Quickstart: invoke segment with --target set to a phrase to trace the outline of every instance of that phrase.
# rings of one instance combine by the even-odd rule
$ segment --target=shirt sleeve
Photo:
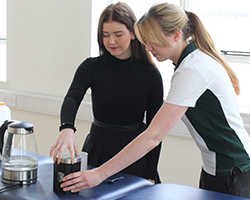
[[[89,60],[85,60],[77,69],[74,76],[73,80],[65,97],[61,108],[60,119],[61,117],[61,123],[65,122],[69,122],[73,124],[74,124],[75,119],[77,111],[85,94],[87,90],[90,86],[92,81],[92,75],[93,73],[90,65],[88,61]]]
[[[165,102],[172,104],[181,106],[194,107],[198,99],[208,87],[208,86],[203,76],[197,71],[192,69],[187,68],[185,69],[177,70],[173,75],[169,92]]]

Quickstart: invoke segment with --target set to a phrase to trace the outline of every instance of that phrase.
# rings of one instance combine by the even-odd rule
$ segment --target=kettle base
[[[2,177],[2,182],[6,184],[15,185],[19,184],[20,185],[27,185],[32,184],[38,181],[37,180],[37,179],[32,180],[20,181],[16,181],[4,179]]]
[[[35,183],[37,180],[37,168],[29,171],[10,171],[2,168],[2,182],[8,184],[15,184],[26,185]]]

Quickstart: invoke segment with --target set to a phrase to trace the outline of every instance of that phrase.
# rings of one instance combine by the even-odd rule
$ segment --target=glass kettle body
[[[1,136],[3,146],[2,151],[2,182],[10,184],[18,184],[16,183],[25,184],[30,184],[36,182],[37,178],[38,159],[38,155],[37,146],[34,133],[33,125],[27,122],[19,121],[5,121],[0,130],[1,134],[6,131],[5,136]]]

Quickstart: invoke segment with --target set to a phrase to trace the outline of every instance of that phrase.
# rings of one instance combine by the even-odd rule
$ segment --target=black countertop
[[[53,160],[50,158],[45,156],[39,155],[38,178],[37,182],[29,185],[21,186],[13,188],[4,192],[0,193],[0,199],[7,200],[19,200],[23,199],[36,200],[47,200],[54,199],[52,200],[67,199],[97,199],[108,200],[121,198],[134,192],[145,187],[152,186],[151,182],[145,179],[131,175],[126,174],[122,173],[118,173],[115,175],[109,178],[109,180],[115,178],[123,176],[124,178],[117,181],[111,183],[107,180],[97,186],[93,188],[84,190],[76,194],[61,194],[53,192]],[[0,188],[8,186],[0,181]]]
[[[123,176],[124,178],[109,184],[107,180],[93,188],[84,190],[76,194],[58,194],[53,191],[53,162],[51,158],[45,156],[39,155],[38,180],[36,183],[29,185],[16,187],[0,193],[0,200],[49,200],[72,199],[80,199],[82,200],[87,199],[110,200],[114,199],[127,200],[194,200],[245,200],[249,199],[206,190],[196,188],[192,187],[174,184],[158,184],[154,185],[148,180],[138,177],[122,173],[118,173],[108,179],[109,180]],[[0,181],[0,188],[8,186]],[[1,169],[0,174],[1,176]]]

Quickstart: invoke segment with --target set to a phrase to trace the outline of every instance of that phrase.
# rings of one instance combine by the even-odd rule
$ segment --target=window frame
[[[163,78],[164,86],[165,89],[164,94],[165,92],[164,96],[166,96],[169,88],[171,77],[171,76],[165,76],[164,74],[171,72],[171,75],[173,71],[172,62],[166,61],[162,63],[157,62],[159,61],[154,60],[162,74]],[[231,65],[234,64],[245,64],[250,66],[250,57],[237,56],[225,55],[221,52],[222,57]],[[250,105],[248,105],[240,104],[240,112],[243,113],[249,113],[250,115]],[[184,9],[189,10],[189,0],[179,0],[179,5],[184,8]],[[94,56],[98,56],[98,52],[94,50],[94,47],[91,52],[92,54],[90,55]],[[97,45],[96,38],[97,37],[92,37],[92,46],[93,44]],[[106,6],[114,2],[113,0],[106,0]],[[97,23],[95,29],[92,28],[92,31],[96,31]],[[167,67],[168,68],[167,70],[169,71],[166,72],[162,72],[166,70]],[[239,104],[240,102],[240,97],[242,96],[239,96]],[[94,3],[96,4],[92,6],[98,5],[99,4]],[[221,51],[223,49],[220,49],[217,51]],[[126,3],[126,0],[122,1]],[[99,1],[97,0],[92,0],[95,1]],[[102,10],[105,6],[103,6]],[[236,70],[233,68],[232,66],[233,70]],[[93,12],[92,15],[94,14]]]

